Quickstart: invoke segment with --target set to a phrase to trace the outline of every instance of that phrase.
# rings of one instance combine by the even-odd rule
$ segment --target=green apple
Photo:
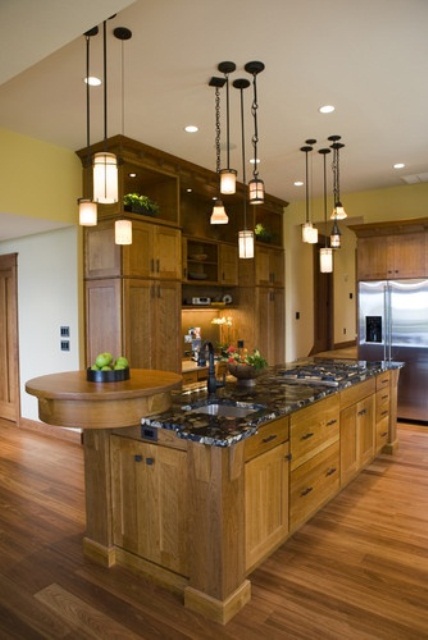
[[[91,367],[91,370],[96,371],[100,370],[99,369],[99,367],[95,364],[94,363]]]
[[[104,352],[99,354],[98,354],[95,360],[95,364],[101,369],[105,366],[109,366],[112,362],[113,358],[112,354],[108,352]]]
[[[126,368],[126,366],[119,364],[115,364],[114,366],[114,370],[125,370]]]
[[[108,365],[104,365],[106,366],[101,367],[101,371],[110,371],[112,370],[110,366]]]
[[[122,369],[128,367],[129,365],[128,359],[124,356],[119,356],[116,360],[115,364],[115,368],[117,369],[120,368]]]

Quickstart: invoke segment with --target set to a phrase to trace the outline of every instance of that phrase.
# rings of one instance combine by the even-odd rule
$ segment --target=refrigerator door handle
[[[391,297],[391,286],[388,282],[385,287],[385,309],[386,331],[386,338],[385,342],[386,356],[386,361],[391,361],[392,357],[392,320]]]

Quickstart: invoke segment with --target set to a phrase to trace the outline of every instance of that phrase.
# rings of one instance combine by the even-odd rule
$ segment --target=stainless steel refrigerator
[[[358,303],[358,355],[361,360],[380,360],[404,362],[405,366],[400,371],[398,390],[398,417],[402,419],[428,422],[428,280],[390,280],[359,282]]]

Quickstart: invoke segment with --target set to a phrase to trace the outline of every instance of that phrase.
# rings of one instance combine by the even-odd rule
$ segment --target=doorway
[[[334,308],[333,285],[333,273],[321,273],[320,270],[319,250],[325,246],[325,238],[319,234],[319,241],[313,248],[313,262],[314,302],[314,342],[311,355],[321,352],[330,350],[334,348]]]
[[[18,346],[17,287],[17,254],[0,255],[0,418],[12,421],[17,424],[19,419],[19,379]]]

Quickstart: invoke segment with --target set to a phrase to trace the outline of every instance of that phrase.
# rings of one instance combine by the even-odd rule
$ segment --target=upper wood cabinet
[[[219,284],[233,286],[238,285],[238,247],[231,244],[223,243],[192,237],[183,237],[183,281],[190,282],[194,285],[199,284],[205,286],[208,284]]]
[[[357,253],[357,280],[372,280],[402,278],[413,278],[426,277],[428,273],[428,236],[427,227],[428,223],[427,219],[403,221],[395,223],[351,226],[358,236]]]
[[[153,223],[138,221],[133,221],[133,241],[131,245],[118,246],[114,242],[114,220],[107,220],[99,223],[96,227],[89,227],[85,229],[85,278],[99,278],[120,276],[165,279],[181,279],[181,233],[178,229]]]

